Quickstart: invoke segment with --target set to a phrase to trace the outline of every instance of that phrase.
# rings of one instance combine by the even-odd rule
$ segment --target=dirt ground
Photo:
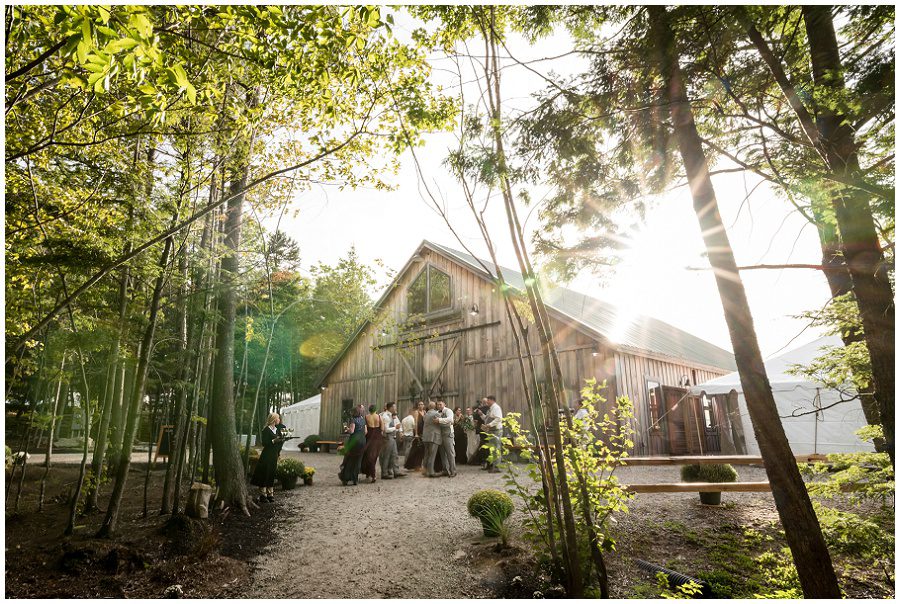
[[[277,492],[275,504],[264,504],[250,516],[215,513],[207,523],[168,520],[157,514],[163,471],[152,472],[149,518],[141,518],[144,466],[136,465],[130,475],[118,539],[110,541],[91,538],[103,517],[98,514],[80,518],[75,537],[62,537],[67,515],[64,495],[76,476],[77,466],[55,466],[45,511],[35,512],[40,470],[30,467],[18,515],[6,515],[6,597],[162,597],[169,587],[180,584],[184,597],[286,598],[447,598],[532,597],[537,590],[546,598],[563,595],[541,581],[531,545],[522,542],[520,526],[524,514],[519,503],[512,519],[511,547],[501,550],[481,533],[480,523],[467,515],[466,502],[474,490],[503,487],[503,477],[464,465],[456,478],[428,479],[415,472],[401,479],[343,487],[337,477],[340,456],[334,454],[287,453],[317,468],[313,486]],[[658,597],[654,578],[634,565],[639,558],[691,576],[715,580],[722,596],[752,593],[761,571],[756,556],[765,551],[777,552],[785,544],[770,493],[724,493],[722,507],[701,506],[695,493],[639,495],[629,504],[630,512],[616,517],[618,545],[607,557],[613,598]],[[838,571],[847,596],[862,598],[893,598],[893,586],[883,569],[838,559]],[[678,467],[622,468],[619,474],[622,483],[678,482]],[[741,467],[742,481],[765,480],[762,468]]]
[[[158,514],[164,471],[159,465],[151,474],[148,518],[143,518],[143,488],[146,464],[133,464],[123,501],[116,540],[93,538],[103,519],[102,512],[77,518],[75,536],[63,536],[68,517],[66,498],[77,477],[77,465],[55,464],[50,474],[44,510],[37,512],[37,501],[42,468],[28,466],[18,513],[12,514],[15,486],[7,508],[5,527],[5,597],[10,598],[161,598],[169,587],[180,585],[184,597],[218,597],[250,580],[248,562],[272,538],[267,520],[275,513],[272,508],[259,510],[249,518],[233,514],[216,514],[208,522],[188,521],[182,517],[173,521]],[[101,491],[101,506],[111,490],[107,483]]]

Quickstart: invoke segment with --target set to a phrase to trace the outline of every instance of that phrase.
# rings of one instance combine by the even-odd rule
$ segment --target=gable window
[[[410,315],[424,315],[451,308],[451,280],[448,274],[434,267],[429,265],[416,277],[410,285],[407,292],[407,310]]]

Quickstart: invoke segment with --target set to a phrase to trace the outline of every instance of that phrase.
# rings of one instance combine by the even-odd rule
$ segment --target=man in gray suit
[[[454,414],[449,408],[445,406],[444,401],[440,400],[437,403],[437,409],[440,416],[437,420],[440,428],[441,439],[440,448],[440,453],[443,466],[451,478],[456,476],[455,448],[454,429],[453,425],[454,421]]]
[[[440,416],[433,401],[429,401],[427,407],[427,411],[424,418],[424,425],[423,432],[421,436],[425,451],[424,457],[426,474],[427,477],[437,477],[434,471],[434,464],[437,451],[441,441],[441,435],[439,426],[437,420]]]

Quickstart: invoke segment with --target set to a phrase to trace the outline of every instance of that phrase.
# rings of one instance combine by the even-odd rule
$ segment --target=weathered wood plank
[[[634,484],[626,486],[627,490],[636,493],[684,493],[707,492],[766,492],[771,491],[771,486],[768,481],[760,482],[707,483],[676,483]]]
[[[657,466],[703,464],[762,465],[763,461],[761,456],[747,455],[704,455],[702,456],[660,456],[628,457],[623,461],[630,466]],[[817,454],[795,455],[797,463],[811,463],[822,462],[826,460],[826,456]]]

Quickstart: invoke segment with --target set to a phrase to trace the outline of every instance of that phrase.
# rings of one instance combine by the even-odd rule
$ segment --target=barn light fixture
[[[479,308],[477,304],[477,303],[471,306],[469,313],[472,316],[477,316],[479,313]]]
[[[381,329],[380,334],[382,337],[386,337],[388,334],[386,330],[385,329]]]
[[[320,387],[321,392],[326,390],[326,385],[325,387],[324,385]]]
[[[592,357],[598,357],[600,353],[596,350],[592,352]]]

